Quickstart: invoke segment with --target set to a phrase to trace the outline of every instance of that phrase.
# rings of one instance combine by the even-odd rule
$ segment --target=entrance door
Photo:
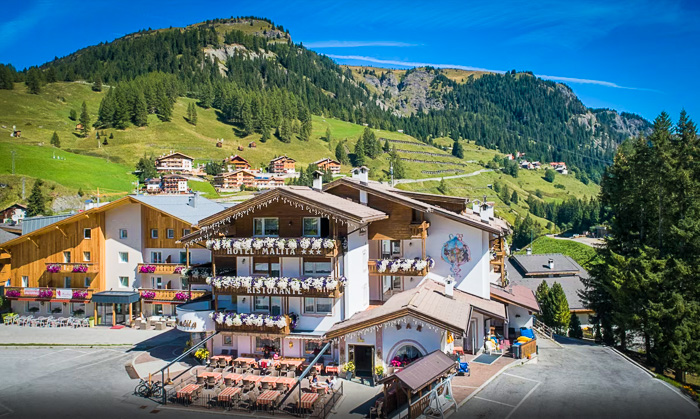
[[[374,348],[373,346],[358,345],[354,345],[354,360],[356,369],[355,372],[356,376],[363,377],[372,377],[373,373]]]

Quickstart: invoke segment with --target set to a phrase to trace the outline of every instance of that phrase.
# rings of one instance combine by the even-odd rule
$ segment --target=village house
[[[568,175],[568,170],[566,164],[563,162],[551,162],[549,165],[556,171],[560,174],[564,175]]]
[[[289,174],[296,173],[295,165],[297,160],[290,158],[285,155],[274,158],[270,161],[268,171],[274,174]]]
[[[162,182],[161,178],[157,177],[159,178],[152,178],[146,179],[145,183],[146,187],[146,192],[150,194],[158,194],[162,192]]]
[[[435,350],[481,352],[485,336],[492,332],[504,336],[509,333],[511,316],[538,310],[531,290],[519,287],[511,294],[504,286],[504,236],[508,231],[507,223],[493,216],[493,206],[483,205],[470,206],[465,198],[402,191],[368,179],[368,168],[353,169],[353,178],[342,178],[322,187],[322,174],[316,171],[312,188],[296,186],[276,188],[200,221],[198,230],[180,240],[190,246],[203,245],[212,250],[211,276],[197,275],[197,281],[211,285],[212,301],[200,301],[177,307],[180,330],[191,332],[195,342],[215,332],[220,333],[208,342],[210,353],[255,354],[272,351],[284,357],[306,357],[318,351],[325,342],[331,342],[331,349],[323,355],[326,361],[355,362],[357,376],[371,376],[375,366],[389,367],[396,358],[405,364]],[[496,299],[496,293],[509,295],[507,303]]]
[[[253,188],[255,187],[255,173],[249,170],[237,170],[233,172],[224,172],[214,177],[213,182],[214,187],[219,191],[223,192],[240,191],[242,186]]]
[[[224,167],[227,167],[227,170],[230,172],[237,170],[250,170],[251,166],[249,162],[240,155],[235,155],[223,160]]]
[[[177,172],[188,173],[192,171],[194,159],[182,153],[177,152],[159,157],[155,160],[156,170],[160,173],[172,173]]]
[[[162,192],[169,194],[185,194],[189,192],[188,183],[188,179],[180,175],[173,174],[169,175],[162,176]]]
[[[27,208],[24,204],[16,203],[0,211],[0,219],[2,223],[15,224],[21,223],[25,217]]]
[[[210,251],[201,247],[190,249],[176,241],[197,228],[193,226],[201,219],[224,209],[222,205],[194,195],[153,196],[131,195],[73,215],[54,217],[35,217],[26,221],[27,228],[24,234],[0,245],[0,263],[8,259],[9,268],[0,271],[5,288],[5,296],[11,301],[12,311],[24,315],[64,317],[73,316],[93,317],[98,325],[131,324],[136,315],[173,315],[175,305],[203,296],[207,291],[185,286],[181,278],[187,265],[206,263],[211,260]]]
[[[325,158],[312,163],[318,167],[318,169],[324,172],[329,170],[333,174],[339,174],[341,170],[341,164],[337,161],[330,158]]]

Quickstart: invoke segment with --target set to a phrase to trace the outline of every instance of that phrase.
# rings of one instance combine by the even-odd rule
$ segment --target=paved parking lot
[[[698,406],[661,381],[652,377],[627,361],[608,348],[586,344],[564,343],[562,348],[544,340],[540,343],[538,363],[511,367],[495,379],[459,409],[455,417],[482,418],[564,418],[648,418],[671,417],[675,419],[699,418]]]

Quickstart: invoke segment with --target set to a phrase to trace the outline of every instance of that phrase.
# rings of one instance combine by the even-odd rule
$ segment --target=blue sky
[[[200,1],[167,0],[113,1],[93,0],[89,3],[73,0],[23,0],[5,8],[0,19],[0,62],[13,64],[18,68],[39,64],[89,45],[110,40],[140,29],[182,26],[211,18],[250,15],[267,17],[289,29],[295,42],[299,42],[342,63],[363,64],[397,68],[428,64],[438,66],[485,69],[494,71],[529,70],[543,77],[568,83],[588,107],[605,107],[638,113],[649,119],[666,109],[675,119],[682,107],[700,122],[700,1],[657,0],[503,1],[468,1],[450,2],[428,1],[304,1]]]

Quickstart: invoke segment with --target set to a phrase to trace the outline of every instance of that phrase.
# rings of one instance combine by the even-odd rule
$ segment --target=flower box
[[[5,292],[5,296],[9,298],[18,298],[21,296],[21,292],[22,291],[18,290],[10,289],[12,290],[8,290]]]
[[[49,299],[53,297],[54,293],[54,291],[50,289],[41,289],[38,294],[38,298],[43,299]]]
[[[218,311],[210,313],[210,317],[214,320],[217,330],[222,330],[238,332],[263,333],[274,334],[289,334],[296,324],[296,316],[292,313],[288,315],[247,314],[242,314],[231,312]]]
[[[262,277],[240,276],[221,276],[207,279],[206,283],[219,290],[224,290],[236,293],[263,294],[317,294],[321,293],[330,294],[335,294],[342,291],[346,282],[346,278],[322,277],[297,278],[285,277]]]
[[[189,294],[185,292],[179,292],[175,294],[175,300],[180,301],[185,301],[189,299]]]
[[[177,266],[174,270],[174,274],[182,274],[185,270],[185,266]]]
[[[156,296],[156,292],[154,291],[145,291],[141,293],[141,297],[144,299],[151,300],[155,298]]]
[[[88,266],[84,264],[81,264],[73,266],[72,272],[75,273],[86,273],[88,270]]]
[[[74,290],[72,293],[72,299],[77,300],[82,300],[86,299],[88,295],[88,291],[86,290]]]
[[[424,259],[417,258],[413,259],[383,259],[370,262],[370,273],[402,275],[418,276],[427,274],[428,271],[434,267],[435,262],[432,258],[428,257]]]
[[[141,265],[139,268],[139,273],[154,273],[156,270],[156,266],[152,265]]]
[[[59,264],[48,264],[46,268],[47,272],[52,273],[57,273],[61,271],[62,270],[62,266]]]

